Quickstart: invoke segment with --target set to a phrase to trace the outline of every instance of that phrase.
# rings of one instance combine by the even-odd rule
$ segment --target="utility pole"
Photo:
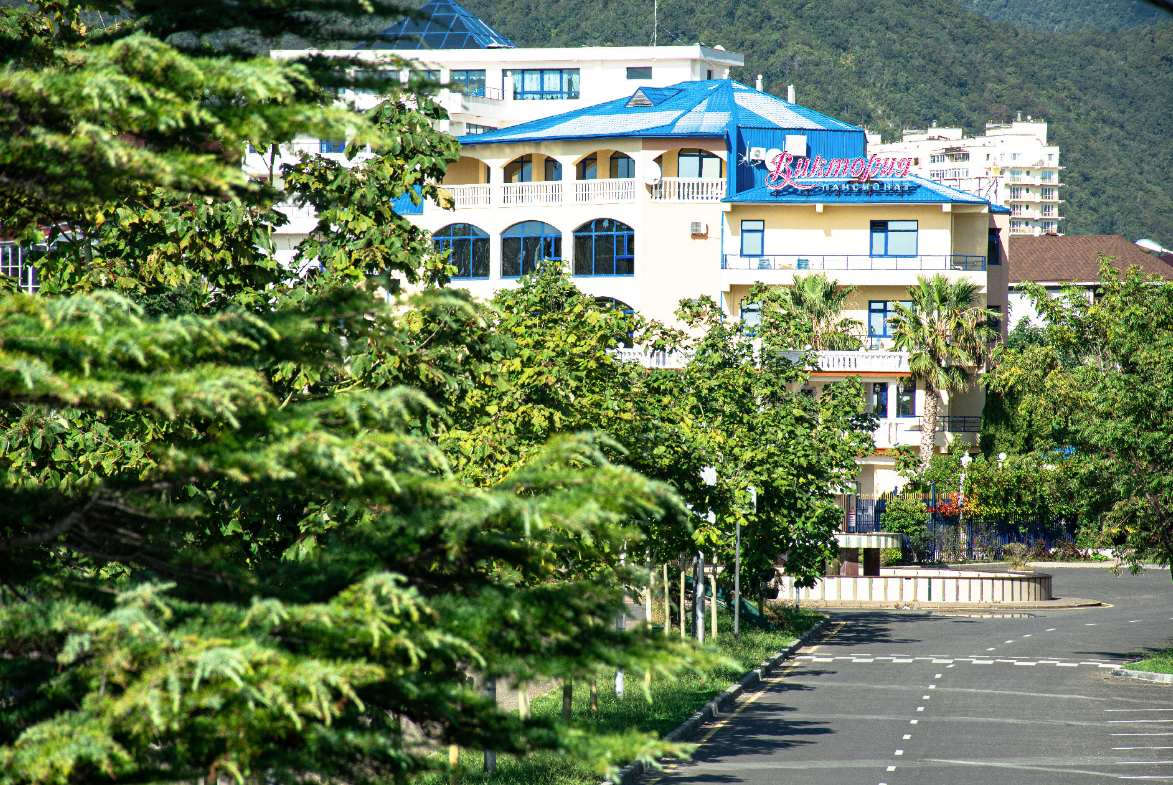
[[[658,30],[658,0],[654,0],[654,19],[653,28],[652,45],[653,47],[657,46]]]

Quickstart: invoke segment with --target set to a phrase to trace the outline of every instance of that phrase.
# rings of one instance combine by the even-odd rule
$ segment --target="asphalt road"
[[[1111,670],[1148,646],[1158,646],[1173,638],[1173,585],[1168,570],[1116,577],[1098,569],[1054,567],[1054,595],[1098,599],[1112,606],[982,618],[915,611],[835,611],[825,634],[774,675],[763,689],[749,694],[697,738],[704,740],[691,759],[647,780],[666,785],[731,783],[826,785],[911,785],[979,783],[1097,783],[1116,779],[1173,781],[1173,686],[1110,676]]]

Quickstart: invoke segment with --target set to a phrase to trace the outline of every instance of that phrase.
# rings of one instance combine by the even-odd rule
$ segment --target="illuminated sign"
[[[766,186],[773,191],[789,187],[804,191],[819,187],[821,183],[801,184],[796,179],[830,180],[846,178],[862,183],[867,183],[878,177],[907,177],[912,164],[912,158],[880,158],[874,155],[869,158],[840,158],[824,159],[820,154],[812,158],[797,159],[789,152],[782,152],[774,156],[770,164],[772,168],[766,179]]]

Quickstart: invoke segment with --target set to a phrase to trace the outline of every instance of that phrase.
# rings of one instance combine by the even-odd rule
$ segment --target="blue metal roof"
[[[979,196],[914,175],[901,178],[885,178],[864,183],[848,178],[795,178],[796,183],[815,186],[809,190],[801,190],[791,187],[774,190],[761,186],[728,196],[722,201],[735,203],[782,204],[825,203],[830,204],[875,203],[905,203],[914,204],[935,203],[988,204],[987,200]]]
[[[467,49],[516,48],[514,44],[459,4],[450,0],[432,0],[419,9],[424,19],[405,18],[377,33],[375,43],[359,45],[356,49]]]
[[[801,132],[826,130],[864,134],[861,129],[796,104],[792,104],[731,80],[685,81],[665,88],[642,87],[631,96],[482,134],[461,136],[460,142],[467,146],[501,143],[528,142],[604,137],[663,136],[703,137],[726,136],[731,127],[781,129]]]

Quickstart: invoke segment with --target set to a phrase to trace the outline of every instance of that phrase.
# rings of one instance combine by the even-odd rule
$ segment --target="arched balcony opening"
[[[437,254],[451,252],[447,262],[458,270],[452,277],[456,279],[487,279],[490,275],[490,239],[488,233],[473,225],[465,223],[447,225],[433,233],[433,245]]]
[[[667,151],[654,160],[661,170],[661,183],[650,187],[652,199],[660,201],[677,201],[696,202],[719,201],[725,196],[726,184],[726,162],[721,156],[711,151],[700,148],[680,148]]]
[[[597,150],[585,155],[575,163],[574,201],[579,203],[629,201],[634,201],[636,193],[635,182],[635,160],[624,152],[609,150]]]
[[[523,221],[508,227],[501,236],[502,278],[515,278],[534,273],[544,261],[562,262],[562,235],[558,229],[548,224],[538,221]]]
[[[564,200],[561,163],[552,157],[541,154],[525,154],[510,161],[503,168],[504,183],[501,189],[501,203],[506,206],[561,204]]]
[[[627,224],[608,218],[601,218],[590,221],[575,229],[573,234],[574,250],[573,275],[578,276],[630,276],[634,274],[634,230]]]
[[[463,156],[455,162],[449,165],[445,174],[443,185],[453,198],[453,207],[458,208],[484,207],[490,204],[490,166],[479,159]]]

